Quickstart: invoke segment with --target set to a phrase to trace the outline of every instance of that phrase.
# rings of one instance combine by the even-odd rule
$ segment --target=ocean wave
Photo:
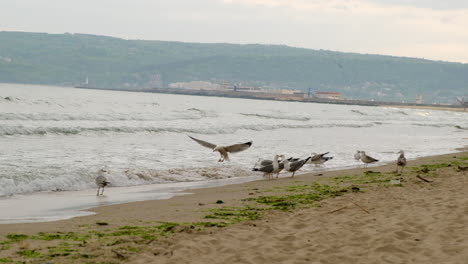
[[[411,123],[411,125],[425,127],[434,127],[438,128],[451,127],[455,127],[457,126],[453,124],[443,123]]]
[[[16,113],[6,112],[0,113],[0,120],[9,121],[168,121],[185,120],[202,119],[208,117],[216,117],[216,114],[206,112],[202,110],[192,108],[185,111],[174,112],[164,115],[162,115],[149,112],[133,113],[111,113],[107,114],[87,113],[78,114],[42,113]]]
[[[206,127],[199,127],[195,128],[185,127],[171,127],[149,126],[136,127],[126,126],[106,126],[84,127],[77,126],[67,127],[49,126],[31,127],[20,125],[4,125],[0,126],[0,136],[15,136],[19,135],[26,136],[56,134],[61,135],[73,135],[91,133],[145,133],[161,133],[165,132],[174,133],[181,133],[185,134],[189,133],[202,134],[230,134],[242,130],[259,131],[281,129],[295,129],[322,128],[345,127],[354,128],[371,127],[379,124],[374,122],[370,122],[361,124],[351,123],[340,123],[318,124],[249,124],[234,126]]]
[[[251,170],[232,165],[220,167],[194,168],[175,168],[163,170],[155,170],[125,169],[123,170],[106,168],[106,173],[103,175],[111,182],[110,187],[123,187],[150,184],[184,182],[190,182],[220,179],[226,179],[236,177],[241,177],[252,176]],[[0,197],[22,194],[41,192],[71,191],[84,190],[96,188],[94,180],[99,173],[97,169],[86,171],[76,171],[73,173],[58,175],[52,177],[44,175],[35,175],[35,178],[31,180],[25,180],[31,178],[26,175],[17,175],[13,178],[9,177],[0,177]]]
[[[255,117],[263,118],[268,119],[290,120],[297,121],[309,121],[312,119],[308,117],[289,116],[279,115],[273,115],[257,114],[243,113],[239,113],[244,116]]]
[[[123,114],[101,114],[78,114],[80,115],[72,114],[43,113],[10,113],[0,113],[0,120],[17,121],[128,121],[140,121],[151,120],[150,118],[146,118],[137,116],[131,116]]]
[[[362,112],[358,110],[353,109],[349,111],[352,111],[350,112],[356,113],[363,116],[367,116],[367,114]]]

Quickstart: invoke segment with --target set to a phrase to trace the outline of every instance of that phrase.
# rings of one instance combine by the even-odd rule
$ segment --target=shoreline
[[[95,194],[95,189],[91,190],[70,191],[60,192],[42,192],[30,194],[23,194],[12,197],[7,197],[0,199],[0,212],[8,212],[9,217],[7,218],[0,214],[0,225],[11,224],[40,223],[67,220],[77,217],[96,214],[92,210],[99,207],[145,201],[162,200],[170,199],[175,196],[190,194],[190,190],[199,189],[210,188],[253,181],[261,179],[259,176],[246,176],[248,177],[232,178],[217,180],[211,180],[195,182],[179,182],[141,185],[121,187],[114,187],[107,189],[105,195],[97,197]],[[28,214],[22,214],[18,210],[29,210]],[[15,208],[10,207],[14,202]],[[34,200],[34,208],[31,207]]]
[[[105,91],[114,91],[138,93],[153,93],[177,95],[198,96],[231,98],[257,100],[268,100],[288,102],[295,102],[310,103],[325,104],[348,105],[372,106],[377,107],[388,107],[414,109],[419,109],[445,111],[464,112],[468,112],[462,105],[438,105],[407,103],[389,102],[381,101],[359,100],[352,99],[346,100],[338,100],[309,98],[299,98],[296,96],[289,96],[281,94],[267,93],[260,96],[255,94],[243,92],[222,91],[208,90],[174,89],[162,88],[142,89],[138,90],[106,88],[84,87],[58,86],[48,85],[47,86],[78,89]],[[29,85],[27,84],[18,84],[21,85]]]
[[[299,174],[292,178],[286,175],[275,180],[265,180],[258,176],[247,177],[253,179],[229,179],[238,183],[225,183],[226,180],[219,181],[197,182],[194,186],[174,187],[174,191],[165,198],[146,200],[128,201],[130,202],[102,204],[100,206],[84,208],[84,212],[92,212],[92,215],[77,216],[72,218],[43,222],[19,223],[12,223],[0,224],[0,235],[5,234],[14,229],[18,231],[23,227],[52,227],[56,224],[59,226],[67,226],[66,222],[87,222],[102,218],[108,218],[107,214],[114,214],[118,210],[122,208],[129,208],[149,205],[151,204],[168,206],[166,205],[170,204],[195,200],[201,196],[205,197],[208,194],[221,193],[242,188],[276,186],[291,183],[297,180],[301,181],[306,179],[315,180],[327,179],[333,177],[350,174],[356,175],[368,170],[390,171],[395,168],[393,162],[363,168],[361,163],[356,163],[356,167],[341,168],[334,170],[321,170]],[[408,159],[408,163],[412,165],[416,165],[458,155],[468,155],[467,147],[461,147],[458,151],[440,155],[420,157],[413,159]],[[154,192],[156,185],[147,185],[143,186],[121,187],[115,187],[111,189],[122,189],[136,187],[144,187],[143,192]],[[167,221],[170,217],[161,215],[163,221]],[[78,191],[75,193],[81,193],[86,192],[89,196],[89,191]],[[24,230],[32,230],[37,228],[27,228]],[[177,184],[168,184],[172,186]]]
[[[290,102],[315,103],[320,104],[352,105],[366,106],[387,107],[434,110],[443,111],[468,112],[462,105],[435,105],[427,104],[405,103],[378,101],[350,99],[335,100],[331,99],[308,98],[292,95],[288,95],[271,93],[254,93],[229,91],[184,89],[164,88],[143,89],[139,90],[116,89],[85,87],[72,87],[80,89],[103,90],[120,91],[135,92],[154,93],[178,95],[217,97],[259,100],[268,100]]]
[[[99,208],[103,207],[133,203],[162,200],[168,200],[178,196],[191,195],[198,190],[241,184],[264,180],[260,173],[252,173],[252,175],[238,178],[229,178],[218,180],[211,180],[191,182],[179,182],[118,187],[107,188],[106,195],[97,197],[95,195],[94,189],[90,190],[69,191],[61,192],[43,192],[28,194],[19,194],[12,197],[5,197],[0,200],[0,211],[4,213],[0,213],[0,236],[2,233],[2,225],[45,223],[70,220],[79,217],[95,215]],[[301,175],[311,175],[337,173],[356,169],[355,165],[347,165],[347,166],[331,168],[313,167],[312,171],[304,171]],[[370,165],[368,169],[389,165],[390,161],[384,161],[377,164]],[[440,155],[448,155],[466,151],[467,148],[461,148],[456,151]],[[279,178],[288,178],[283,171]],[[426,158],[431,156],[412,158],[411,160],[417,160],[421,158]],[[31,208],[33,200],[35,205]],[[10,206],[13,204],[17,205],[14,207]],[[360,162],[355,164],[363,165]]]
[[[464,229],[468,215],[464,214],[468,199],[465,195],[468,185],[468,151],[408,160],[404,175],[394,174],[395,163],[367,168],[359,168],[303,174],[274,180],[260,180],[217,187],[190,190],[191,195],[176,196],[169,199],[136,202],[104,206],[91,209],[98,214],[53,222],[0,225],[1,244],[0,258],[31,263],[75,263],[79,262],[96,263],[278,263],[288,260],[303,263],[387,263],[390,256],[399,263],[429,263],[431,258],[440,264],[445,260],[454,264],[468,256],[468,250],[461,241],[467,237],[468,231]],[[309,205],[285,203],[282,197],[296,197],[312,186],[327,195]],[[262,197],[279,197],[280,203],[257,205],[252,201],[264,201]],[[329,192],[326,186],[339,185],[341,189]],[[290,206],[285,209],[274,210],[269,206]],[[402,180],[401,184],[389,184],[392,179]],[[214,218],[206,217],[217,213],[223,213]],[[416,177],[422,176],[428,183]],[[245,211],[230,211],[240,209]]]
[[[114,187],[106,192],[114,192],[114,195],[118,197],[117,200],[109,200],[107,196],[102,197],[106,200],[76,205],[67,203],[60,208],[52,209],[52,211],[59,211],[67,209],[73,210],[71,215],[61,218],[55,214],[51,220],[46,220],[42,221],[35,219],[31,219],[31,221],[17,222],[8,222],[8,218],[0,220],[0,235],[5,234],[5,230],[9,230],[9,226],[17,226],[38,225],[53,226],[53,223],[71,221],[75,219],[86,220],[87,217],[95,218],[99,218],[99,213],[113,211],[113,208],[136,207],[141,203],[170,203],[173,199],[192,200],[189,198],[184,198],[212,190],[221,189],[219,190],[234,188],[245,185],[273,185],[276,180],[271,181],[267,181],[258,175],[253,175],[245,178],[235,178],[219,180],[195,182],[187,182],[160,184],[152,184],[139,186],[119,187]],[[394,162],[389,162],[364,168],[362,166],[363,164],[359,162],[356,167],[350,166],[342,168],[328,169],[321,169],[316,171],[299,174],[293,179],[300,179],[320,176],[320,178],[334,177],[349,173],[355,174],[366,170],[379,169],[388,170],[388,167]],[[58,199],[59,204],[62,196],[74,196],[81,200],[85,197],[95,199],[94,195],[91,196],[89,190],[73,191],[57,193],[40,193],[28,195],[19,195],[19,197],[26,197],[31,196],[40,203],[50,203],[53,199]],[[468,153],[468,147],[458,148],[458,151],[440,155],[420,157],[413,159],[408,159],[409,162],[418,164],[426,160],[433,160],[441,157],[445,157],[462,153]],[[137,192],[143,193],[143,196],[127,200],[121,200],[122,196],[128,198],[129,195],[138,195]],[[283,175],[278,179],[281,184],[288,181],[289,177]],[[129,190],[119,197],[118,191],[124,191]],[[7,210],[13,210],[4,206],[0,209]],[[45,210],[39,206],[36,210]],[[164,192],[155,193],[160,190],[164,190]],[[43,219],[48,219],[47,214]],[[4,200],[9,204],[8,199]],[[26,200],[28,203],[31,199]]]

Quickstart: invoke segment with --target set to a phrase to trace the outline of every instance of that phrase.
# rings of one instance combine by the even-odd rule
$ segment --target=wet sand
[[[468,171],[464,170],[468,163],[468,152],[410,160],[403,175],[394,174],[395,163],[366,169],[361,168],[305,174],[291,178],[284,175],[278,180],[263,180],[219,187],[191,190],[191,195],[178,196],[165,200],[148,201],[106,206],[92,209],[96,214],[56,222],[0,225],[0,235],[17,234],[15,241],[11,235],[0,252],[0,257],[28,263],[258,263],[465,263],[468,258],[468,195]],[[266,210],[259,219],[242,221],[225,227],[192,227],[199,222],[222,222],[226,220],[204,218],[211,210],[226,207],[243,207],[247,202],[242,199],[271,195],[281,196],[289,194],[286,188],[302,186],[315,182],[321,184],[337,184],[333,177],[358,176],[352,181],[340,183],[343,188],[359,188],[358,192],[348,191],[339,196],[320,201],[314,206],[300,206],[286,211],[278,210]],[[178,222],[162,236],[146,238],[138,230],[161,224],[163,222]],[[36,237],[39,232],[61,235],[80,236],[80,239],[61,238],[41,240]],[[401,185],[389,185],[389,179],[401,179]],[[370,174],[374,182],[362,182]],[[37,252],[28,258],[25,252]],[[133,231],[122,235],[118,230]],[[419,179],[418,175],[431,182]]]

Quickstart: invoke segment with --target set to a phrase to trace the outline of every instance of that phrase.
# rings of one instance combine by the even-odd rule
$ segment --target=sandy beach
[[[190,190],[190,195],[177,196],[170,199],[105,206],[92,209],[97,214],[54,222],[0,225],[1,242],[0,261],[7,263],[260,263],[465,263],[468,258],[467,237],[468,205],[468,152],[410,160],[403,174],[395,174],[396,164],[367,168],[360,168],[304,174],[291,178],[286,175],[276,180],[263,180],[211,188]]]

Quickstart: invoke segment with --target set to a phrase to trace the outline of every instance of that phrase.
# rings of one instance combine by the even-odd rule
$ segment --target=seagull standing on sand
[[[105,176],[101,175],[100,175],[96,177],[95,181],[98,187],[97,194],[98,197],[99,195],[99,191],[101,187],[102,189],[101,195],[103,195],[104,189],[106,186],[110,184],[110,183]],[[106,170],[102,169],[101,168],[100,173],[107,172]]]
[[[310,155],[309,157],[303,160],[301,160],[290,162],[288,159],[284,160],[284,169],[289,172],[291,172],[293,173],[291,177],[294,177],[295,172],[301,168],[303,167],[303,165],[307,163],[311,158]]]
[[[399,155],[400,153],[400,155],[397,160],[397,174],[400,166],[401,168],[400,174],[401,172],[402,174],[404,167],[405,167],[407,163],[406,159],[404,155],[404,151],[402,150],[401,149],[398,153]]]
[[[377,162],[378,160],[374,158],[367,155],[366,155],[365,151],[360,151],[360,155],[361,161],[365,163],[365,168],[367,168],[367,165],[371,163]]]
[[[354,155],[354,159],[357,161],[359,161],[361,158],[360,152],[358,149]]]
[[[264,160],[260,162],[261,166],[260,168],[253,168],[253,171],[260,171],[264,173],[263,177],[268,177],[268,179],[272,179],[272,174],[276,173],[278,179],[279,172],[284,169],[284,164],[278,162],[278,158],[281,157],[284,159],[284,155],[275,155],[273,161],[268,160]]]
[[[320,154],[312,153],[311,159],[306,163],[311,164],[315,164],[317,167],[317,165],[322,164],[334,158],[332,157],[324,157],[330,152],[328,152]]]
[[[214,144],[189,136],[190,138],[198,143],[203,146],[209,148],[213,150],[213,152],[217,151],[219,152],[221,157],[218,161],[219,162],[229,161],[229,158],[228,153],[233,153],[240,152],[247,149],[252,145],[252,141],[251,141],[244,143],[235,144],[226,146],[221,146]]]

